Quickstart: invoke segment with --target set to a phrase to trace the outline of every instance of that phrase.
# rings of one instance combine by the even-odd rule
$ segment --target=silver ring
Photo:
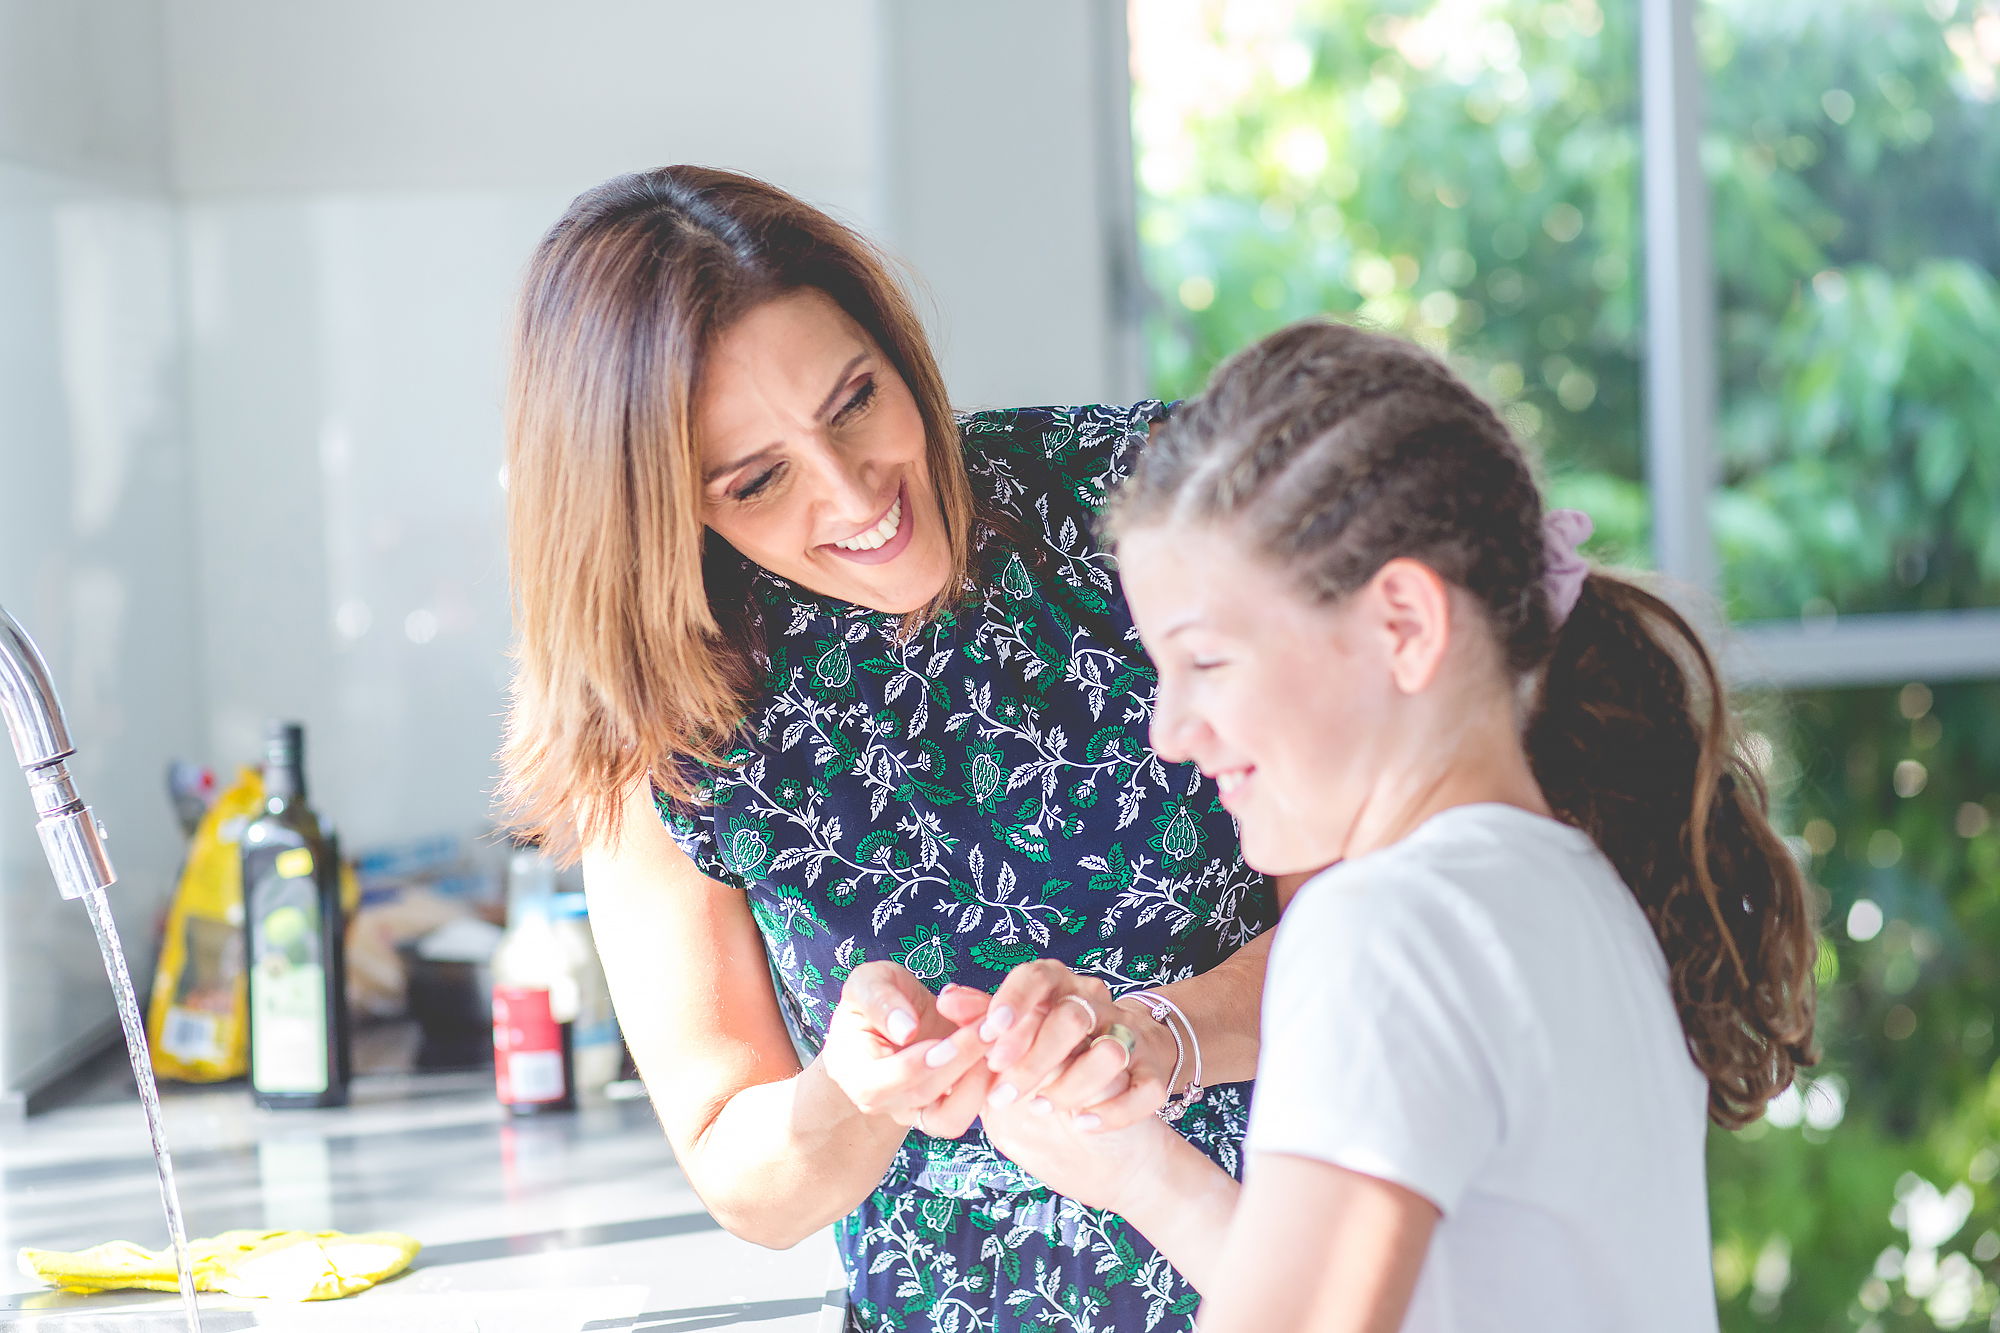
[[[1098,1016],[1094,1007],[1090,1002],[1081,996],[1074,993],[1064,995],[1062,1002],[1073,1002],[1082,1007],[1088,1016],[1091,1031],[1095,1032],[1098,1022]]]

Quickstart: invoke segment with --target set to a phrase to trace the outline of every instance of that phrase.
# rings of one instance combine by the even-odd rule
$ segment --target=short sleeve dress
[[[696,770],[697,800],[658,803],[663,819],[705,874],[747,892],[795,1038],[808,1055],[821,1047],[845,977],[865,960],[893,959],[935,990],[951,982],[993,991],[1016,964],[1047,956],[1105,981],[1118,993],[1205,973],[1277,920],[1269,882],[1242,863],[1235,826],[1195,767],[1162,763],[1146,744],[1156,680],[1095,527],[1098,509],[1166,408],[1150,401],[1130,407],[1037,408],[968,414],[959,421],[972,484],[1015,535],[984,527],[975,540],[973,580],[958,608],[901,639],[899,617],[820,597],[748,563],[740,570],[764,643],[765,682],[727,766]],[[1191,1328],[1198,1295],[1124,1220],[1053,1193],[998,1152],[977,1123],[960,1141],[911,1132],[878,1189],[836,1229],[849,1284],[849,1328],[940,1332]],[[1239,1172],[1250,1085],[1213,1087],[1176,1127],[1227,1171]]]

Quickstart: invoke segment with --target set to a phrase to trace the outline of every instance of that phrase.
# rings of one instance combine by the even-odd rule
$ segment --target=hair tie
[[[1560,628],[1575,606],[1590,571],[1590,562],[1580,554],[1580,547],[1593,534],[1594,526],[1587,514],[1573,508],[1549,511],[1543,521],[1545,564],[1544,585],[1551,609],[1553,623]]]

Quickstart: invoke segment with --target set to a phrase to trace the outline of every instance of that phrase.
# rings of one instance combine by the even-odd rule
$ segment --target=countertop
[[[826,1233],[789,1251],[772,1252],[726,1234],[710,1219],[677,1166],[647,1102],[627,1099],[529,1118],[509,1118],[494,1101],[490,1071],[368,1074],[355,1080],[348,1108],[260,1112],[242,1084],[164,1089],[166,1127],[191,1237],[240,1228],[402,1230],[425,1244],[412,1269],[383,1286],[343,1300],[300,1305],[203,1295],[204,1333],[254,1329],[421,1330],[425,1333],[593,1333],[745,1328],[765,1333],[801,1333],[839,1327],[837,1263]],[[0,1328],[66,1333],[184,1329],[177,1296],[140,1292],[70,1295],[39,1287],[13,1264],[20,1246],[72,1250],[118,1238],[160,1248],[167,1235],[141,1110],[118,1051],[94,1089],[27,1120],[0,1126]]]

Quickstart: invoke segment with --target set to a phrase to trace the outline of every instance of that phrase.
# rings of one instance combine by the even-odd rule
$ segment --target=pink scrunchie
[[[1579,547],[1593,534],[1594,526],[1587,514],[1572,508],[1547,512],[1543,525],[1546,565],[1544,582],[1555,625],[1561,626],[1574,608],[1590,570],[1589,561],[1581,555]]]

